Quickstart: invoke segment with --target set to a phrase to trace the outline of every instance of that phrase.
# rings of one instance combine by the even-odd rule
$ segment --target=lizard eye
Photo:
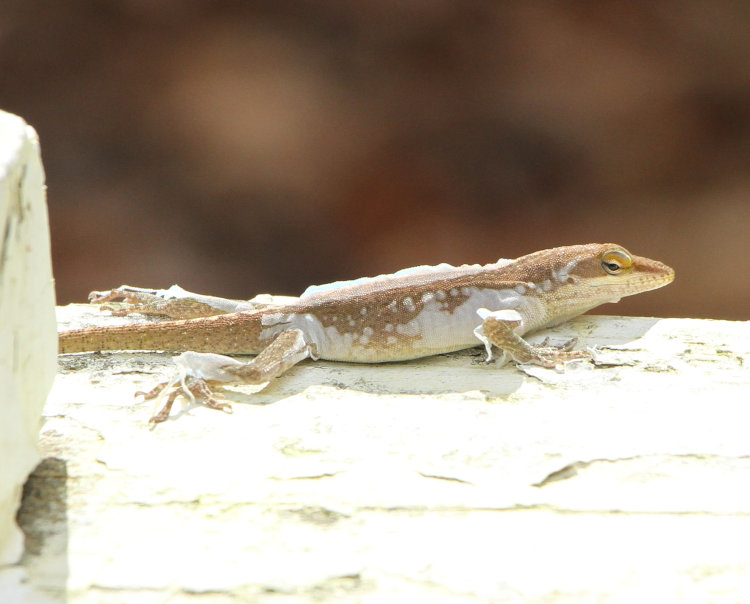
[[[622,270],[632,267],[632,258],[624,250],[617,249],[606,252],[602,257],[601,263],[604,270],[611,275],[619,274]]]

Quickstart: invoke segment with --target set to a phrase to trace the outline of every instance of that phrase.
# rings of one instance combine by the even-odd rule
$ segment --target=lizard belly
[[[474,328],[482,322],[476,313],[480,307],[492,310],[515,309],[522,310],[525,305],[525,297],[514,290],[499,290],[471,288],[464,302],[452,307],[436,296],[423,298],[423,302],[419,311],[400,317],[388,310],[366,314],[356,321],[350,318],[340,322],[341,326],[322,321],[311,313],[306,313],[296,318],[295,326],[303,330],[317,357],[328,360],[372,363],[407,360],[473,347],[481,344],[473,333]]]

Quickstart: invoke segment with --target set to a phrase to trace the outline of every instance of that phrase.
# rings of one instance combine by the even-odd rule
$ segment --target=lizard
[[[232,407],[211,388],[232,383],[264,385],[304,359],[368,363],[403,361],[484,345],[488,363],[493,357],[493,346],[501,351],[502,359],[560,369],[570,361],[592,359],[590,350],[573,350],[577,339],[552,347],[546,340],[536,347],[522,338],[525,334],[562,323],[602,304],[616,302],[623,297],[659,288],[673,282],[675,270],[660,262],[632,254],[619,244],[589,244],[544,249],[512,260],[502,259],[490,264],[420,266],[386,275],[309,287],[300,297],[290,297],[280,303],[232,300],[190,293],[176,285],[165,291],[126,286],[90,294],[90,301],[123,316],[134,312],[168,318],[163,322],[71,330],[59,333],[60,354],[109,350],[157,350],[183,352],[175,359],[180,375],[140,394],[149,400],[169,394],[161,410],[150,419],[151,424],[167,420],[175,398],[181,395],[214,408],[229,411]],[[226,355],[257,355],[247,363]]]

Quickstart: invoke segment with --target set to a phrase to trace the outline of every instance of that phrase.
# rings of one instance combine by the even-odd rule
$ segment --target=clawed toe
[[[170,382],[162,382],[149,391],[148,392],[140,391],[135,392],[134,397],[143,396],[144,401],[151,400],[158,397],[166,387],[170,385]]]
[[[108,302],[120,300],[122,299],[122,295],[118,289],[113,290],[99,291],[93,291],[89,293],[88,299],[91,304],[102,304]]]
[[[567,342],[561,347],[556,346],[536,349],[536,354],[523,362],[530,362],[548,368],[554,368],[563,367],[565,363],[578,360],[591,360],[592,356],[590,352],[584,350],[574,351],[565,348],[571,343]]]
[[[562,351],[571,351],[578,342],[578,338],[574,337],[565,342],[557,347],[558,348]]]
[[[545,337],[545,339],[536,347],[542,350],[546,349],[546,350],[558,352],[558,351],[565,352],[572,351],[578,341],[577,337],[572,338],[560,344],[556,345],[549,345],[550,337]]]

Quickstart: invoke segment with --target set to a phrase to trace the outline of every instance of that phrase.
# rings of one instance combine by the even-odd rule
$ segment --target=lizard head
[[[605,303],[617,302],[623,297],[659,288],[673,281],[675,274],[672,268],[660,262],[631,254],[628,250],[618,244],[589,244],[555,248],[536,253],[519,259],[530,273],[537,286],[537,295],[544,301],[549,324],[570,318]]]
[[[672,268],[658,261],[643,257],[633,255],[623,247],[616,244],[591,244],[589,253],[584,253],[578,256],[578,261],[566,272],[570,279],[584,291],[595,298],[602,299],[598,303],[618,301],[622,297],[656,289],[671,283],[676,275]]]
[[[589,244],[587,245],[557,248],[558,252],[547,267],[553,284],[549,303],[557,307],[557,313],[571,316],[595,307],[601,304],[617,302],[623,297],[663,287],[673,281],[675,273],[672,268],[658,261],[634,255],[618,244]]]

